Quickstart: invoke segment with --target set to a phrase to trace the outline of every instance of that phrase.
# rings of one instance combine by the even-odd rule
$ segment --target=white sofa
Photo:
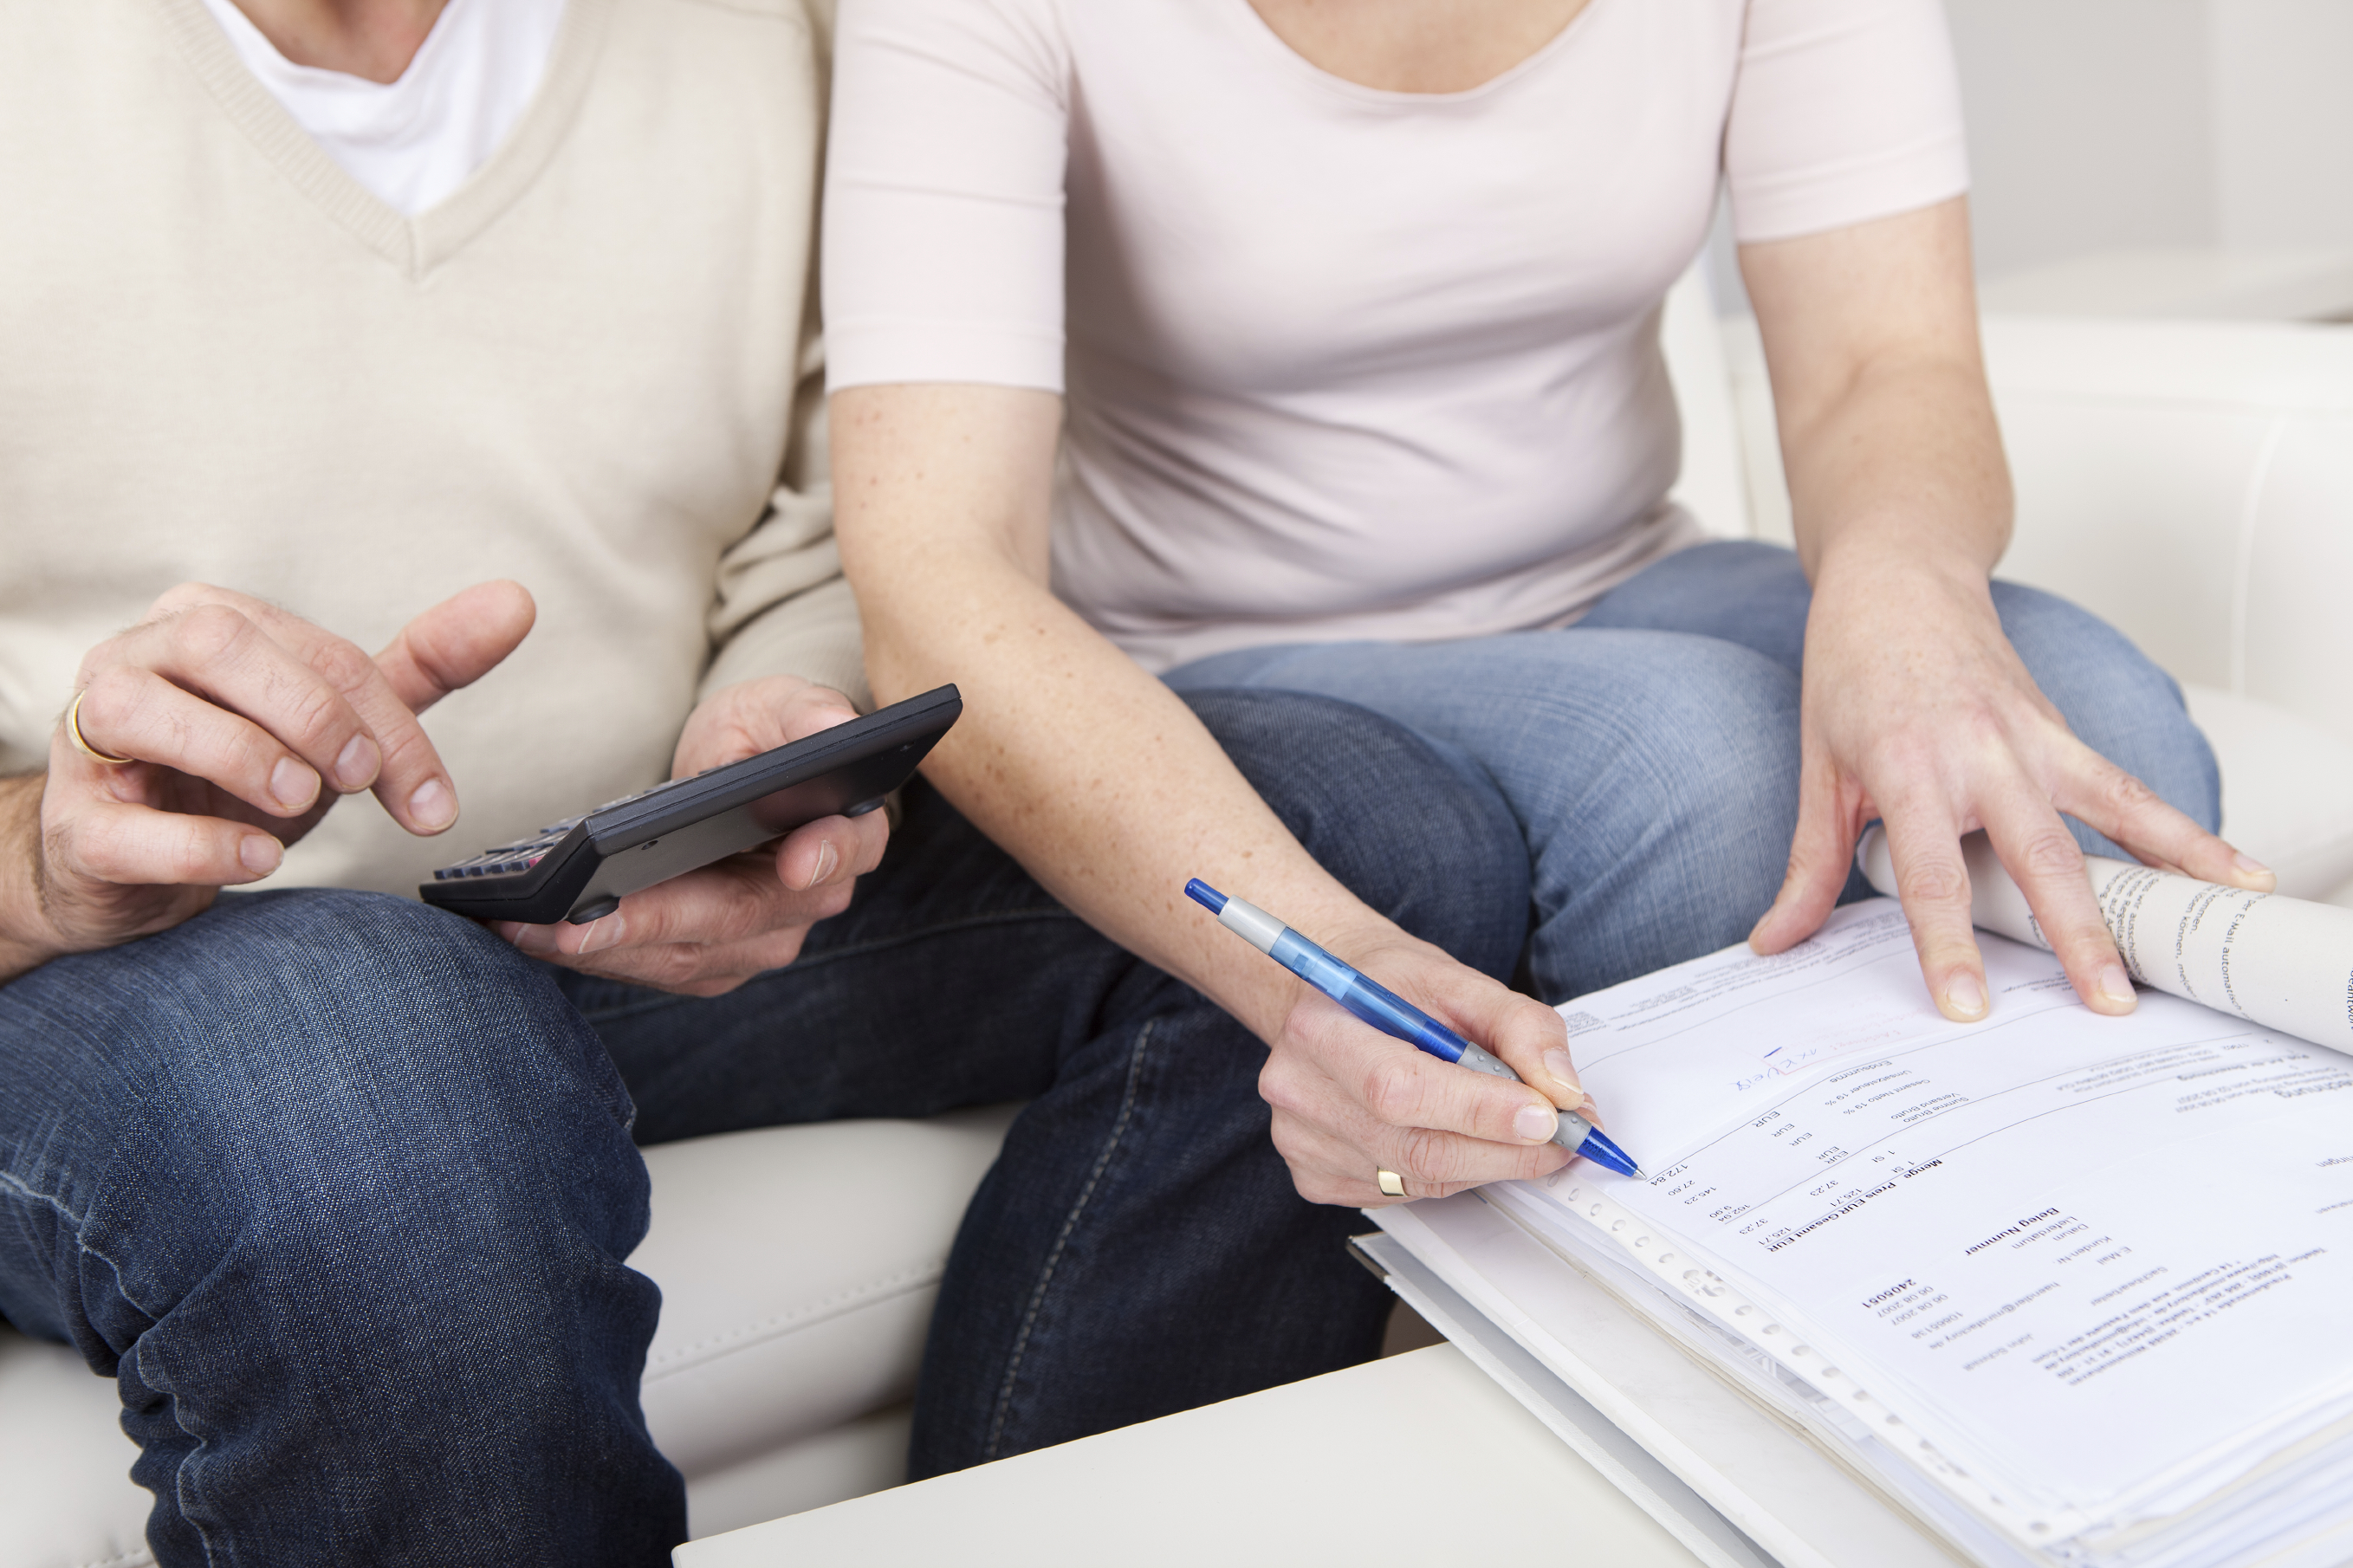
[[[2019,319],[1988,322],[1990,369],[2018,479],[2021,526],[2004,574],[2069,595],[2108,616],[2180,678],[2223,761],[2227,830],[2303,897],[2339,894],[2353,873],[2353,625],[2336,601],[2353,576],[2353,329]],[[881,1488],[900,1479],[914,1366],[946,1249],[964,1203],[993,1158],[1010,1111],[997,1109],[919,1122],[865,1122],[743,1133],[653,1150],[654,1229],[635,1260],[663,1287],[666,1307],[644,1385],[653,1434],[688,1477],[691,1528],[698,1536]],[[130,1485],[111,1384],[89,1376],[70,1352],[0,1331],[0,1568],[127,1568],[142,1562],[147,1495]],[[1787,539],[1788,511],[1754,329],[1716,323],[1695,275],[1672,300],[1666,337],[1687,420],[1684,499],[1719,533]]]

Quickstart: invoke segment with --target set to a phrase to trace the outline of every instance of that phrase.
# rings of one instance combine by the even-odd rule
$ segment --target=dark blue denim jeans
[[[955,1244],[919,1384],[913,1473],[947,1470],[1349,1364],[1376,1351],[1388,1300],[1342,1252],[1356,1215],[1300,1201],[1268,1140],[1259,1044],[1200,995],[1094,935],[922,785],[911,790],[886,862],[795,963],[716,1000],[692,1000],[555,973],[461,921],[403,900],[318,890],[234,897],[174,931],[109,952],[58,961],[0,989],[0,1310],[26,1332],[70,1342],[121,1386],[138,1479],[158,1495],[148,1534],[160,1563],[657,1564],[684,1531],[681,1483],[649,1439],[636,1395],[659,1293],[624,1263],[648,1223],[643,1143],[754,1126],[1029,1100]],[[1189,699],[1243,772],[1319,860],[1376,907],[1490,974],[1508,973],[1527,931],[1527,856],[1499,795],[1394,723],[1344,703],[1288,693],[1202,693]]]

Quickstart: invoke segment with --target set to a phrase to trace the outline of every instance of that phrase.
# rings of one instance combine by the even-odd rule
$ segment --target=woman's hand
[[[1757,952],[1778,952],[1812,933],[1828,915],[1847,877],[1858,833],[1873,816],[1884,820],[1898,887],[1931,995],[1949,1018],[1982,1017],[1989,1004],[1959,837],[1981,827],[2026,897],[2083,1000],[2103,1013],[2129,1012],[2134,994],[2089,888],[2083,856],[2058,814],[2069,813],[2147,860],[2218,882],[2268,890],[2274,879],[2073,737],[2002,635],[1988,578],[2008,541],[2012,500],[1979,350],[1965,201],[1956,200],[1827,234],[1742,247],[1742,266],[1767,348],[1801,558],[1815,585],[1804,653],[1801,798],[1788,879],[1750,938]]]
[[[91,752],[128,761],[104,762],[75,746],[61,717],[45,776],[14,785],[0,861],[0,980],[62,954],[111,946],[177,923],[208,906],[218,889],[263,879],[342,795],[372,789],[390,816],[413,834],[438,834],[457,820],[458,798],[446,769],[414,716],[451,690],[471,683],[505,658],[531,629],[534,606],[517,584],[483,583],[418,616],[377,656],[261,600],[205,584],[183,584],[162,596],[139,623],[90,651],[78,675],[72,720]]]
[[[877,810],[851,818],[832,816],[805,825],[777,842],[721,861],[623,898],[617,910],[586,925],[499,922],[493,929],[523,952],[591,974],[693,995],[723,994],[757,974],[795,961],[811,926],[847,909],[858,877],[878,866],[887,839],[886,813]],[[738,683],[712,694],[691,714],[675,752],[672,777],[682,777],[759,754],[857,717],[845,696],[797,677],[778,676]]]
[[[1386,924],[1371,928],[1346,952],[1347,960],[1504,1059],[1525,1081],[1520,1085],[1447,1063],[1368,1026],[1321,994],[1306,989],[1283,1018],[1260,1077],[1261,1092],[1273,1109],[1271,1135],[1303,1196],[1313,1202],[1366,1207],[1451,1194],[1488,1182],[1539,1176],[1558,1169],[1572,1156],[1550,1142],[1557,1128],[1556,1111],[1590,1104],[1577,1081],[1559,1014],[1454,962],[1443,952]],[[1403,1177],[1406,1199],[1381,1194],[1375,1174],[1385,1168]]]
[[[2075,738],[2034,683],[2002,634],[1983,572],[1965,561],[1943,563],[1853,552],[1820,563],[1805,650],[1799,817],[1784,889],[1750,939],[1758,952],[1779,952],[1819,928],[1847,879],[1858,834],[1873,816],[1884,821],[1900,894],[1931,994],[1947,1016],[1965,1022],[1984,1016],[1989,1001],[1970,919],[1970,891],[1958,838],[1981,827],[2024,894],[2084,1002],[2103,1013],[2130,1012],[2135,993],[2091,892],[2082,853],[2059,815],[2065,811],[2147,862],[2211,881],[2268,889],[2271,877]]]
[[[1567,1157],[1549,1144],[1558,1107],[1581,1104],[1558,1016],[1404,933],[1350,893],[1304,851],[1180,700],[1055,598],[1047,586],[1051,483],[1060,423],[1059,401],[1044,393],[980,385],[892,385],[848,388],[831,398],[837,521],[844,564],[860,597],[869,674],[884,700],[955,679],[965,693],[966,716],[930,755],[923,771],[943,794],[1075,913],[1127,950],[1203,991],[1271,1047],[1260,1086],[1274,1108],[1274,1136],[1302,1193],[1314,1202],[1380,1204],[1376,1172],[1398,1171],[1414,1196],[1556,1169]],[[1434,1059],[1360,1023],[1217,926],[1181,890],[1195,877],[1265,904],[1502,1058],[1529,1081],[1514,1085]]]

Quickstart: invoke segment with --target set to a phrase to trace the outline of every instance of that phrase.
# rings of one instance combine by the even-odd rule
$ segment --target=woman
[[[953,800],[1090,922],[1215,996],[1266,1040],[1274,1140],[1308,1199],[1373,1205],[1395,1172],[1410,1197],[1554,1169],[1550,1108],[1583,1101],[1558,1017],[1404,937],[1348,897],[1286,837],[1171,690],[1267,684],[1335,694],[1398,717],[1504,791],[1529,842],[1537,905],[1526,970],[1549,1002],[1739,940],[1778,952],[1814,931],[1847,885],[1858,830],[1884,818],[1930,995],[1957,1020],[1989,1007],[1957,839],[1982,826],[2027,891],[2086,1005],[2128,1012],[2133,994],[2085,886],[2079,839],[2245,887],[2271,878],[2220,840],[2213,763],[2168,679],[2109,629],[2048,596],[1989,583],[2010,529],[2010,496],[1976,341],[1957,97],[1936,0],[845,0],[840,20],[826,258],[839,529],[880,698],[959,680],[970,714],[928,770]],[[1660,299],[1700,247],[1721,181],[1727,188],[1780,414],[1799,549],[1710,544],[1668,503],[1679,437],[1655,333]],[[1356,1025],[1183,906],[1192,875],[1262,904],[1498,1050],[1527,1088],[1449,1069]]]

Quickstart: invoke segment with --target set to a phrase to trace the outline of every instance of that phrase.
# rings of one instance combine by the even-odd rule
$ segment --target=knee
[[[181,928],[101,957],[114,962],[111,1076],[121,1093],[111,1141],[120,1152],[102,1193],[93,1193],[89,1240],[104,1247],[106,1232],[139,1233],[128,1250],[155,1257],[158,1235],[173,1237],[164,1253],[199,1276],[223,1256],[249,1253],[346,1273],[362,1254],[405,1280],[407,1261],[435,1250],[418,1239],[470,1233],[488,1257],[531,1255],[543,1235],[588,1232],[624,1256],[644,1229],[648,1182],[628,1139],[628,1097],[602,1046],[539,967],[470,923],[406,900],[367,894],[298,891],[233,898]]]
[[[1640,720],[1617,740],[1617,782],[1645,801],[1644,814],[1661,824],[1766,821],[1784,833],[1794,819],[1799,759],[1800,682],[1796,673],[1742,646],[1706,637],[1632,633],[1641,647],[1621,663],[1614,710]]]
[[[1489,973],[1508,974],[1525,937],[1529,907],[1529,866],[1525,839],[1501,792],[1477,763],[1367,709],[1340,700],[1281,690],[1228,689],[1192,693],[1187,700],[1249,782],[1315,859],[1353,892],[1404,928]]]
[[[1573,860],[1584,861],[1587,880],[1676,879],[1686,884],[1686,896],[1754,917],[1778,887],[1797,816],[1800,762],[1800,684],[1797,675],[1762,654],[1717,639],[1668,633],[1592,633],[1628,639],[1609,711],[1620,718],[1614,733],[1579,739],[1607,748],[1607,761],[1550,828]]]
[[[603,1049],[543,968],[474,924],[409,900],[366,893],[300,890],[227,899],[202,917],[111,955],[133,968],[120,1025],[142,1040],[144,1060],[124,1066],[163,1076],[156,1088],[177,1098],[231,1101],[265,1084],[270,1099],[341,1117],[366,1110],[394,1120],[455,1110],[463,1095],[495,1115],[515,1115],[557,1083],[586,1092],[625,1125],[629,1112],[627,1094]]]

